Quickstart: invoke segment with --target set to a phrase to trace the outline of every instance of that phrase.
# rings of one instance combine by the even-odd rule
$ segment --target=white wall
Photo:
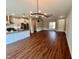
[[[40,31],[43,30],[43,21],[41,20],[38,22],[36,22],[36,31]]]
[[[69,47],[71,53],[72,55],[72,11],[71,11],[68,16],[66,20],[66,34]]]
[[[43,22],[43,29],[45,30],[49,30],[49,22],[56,22],[56,26],[55,30],[60,31],[66,31],[64,30],[65,28],[65,19],[44,19]]]

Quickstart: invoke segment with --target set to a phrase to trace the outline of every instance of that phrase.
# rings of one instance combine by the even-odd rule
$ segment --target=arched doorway
[[[29,23],[24,24],[26,23],[21,23],[21,29],[25,30],[29,30]]]
[[[29,29],[29,23],[26,23],[26,27],[28,31]]]

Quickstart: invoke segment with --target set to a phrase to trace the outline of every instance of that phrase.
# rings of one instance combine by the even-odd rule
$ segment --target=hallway
[[[66,36],[64,32],[49,31],[45,30],[43,31],[41,31],[33,34],[29,37],[23,40],[18,41],[9,45],[7,45],[7,46],[6,50],[7,48],[6,53],[7,57],[5,58],[10,59],[71,59],[71,57],[68,45],[66,38]]]

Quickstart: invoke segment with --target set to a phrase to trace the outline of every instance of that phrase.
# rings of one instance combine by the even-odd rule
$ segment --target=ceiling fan
[[[36,0],[37,2],[37,12],[34,12],[30,11],[30,15],[33,16],[35,16],[37,18],[44,17],[49,18],[47,17],[53,16],[51,14],[43,13],[39,10],[38,2],[40,1]]]

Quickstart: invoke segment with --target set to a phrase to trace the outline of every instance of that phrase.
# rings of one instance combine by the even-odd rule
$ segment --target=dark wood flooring
[[[7,45],[6,50],[6,56],[7,54],[6,59],[71,59],[71,57],[69,49],[67,42],[65,33],[63,32],[48,31],[40,31],[42,32],[35,33],[30,36],[30,37],[20,41]]]

